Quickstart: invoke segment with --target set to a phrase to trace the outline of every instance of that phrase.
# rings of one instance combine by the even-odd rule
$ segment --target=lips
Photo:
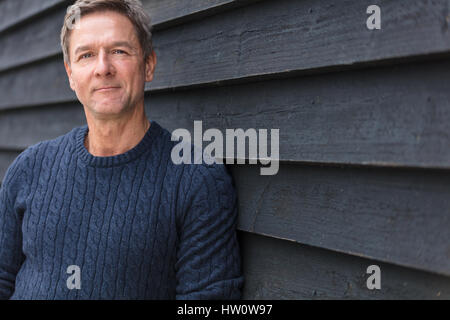
[[[115,87],[109,86],[107,87],[103,87],[96,89],[95,90],[95,91],[102,92],[109,91],[121,88],[119,87]]]

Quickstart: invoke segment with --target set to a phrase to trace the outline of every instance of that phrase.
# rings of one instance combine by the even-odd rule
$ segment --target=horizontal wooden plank
[[[173,25],[184,21],[188,21],[199,16],[204,16],[205,13],[216,13],[231,8],[242,6],[260,0],[167,0],[163,1],[153,0],[141,0],[144,7],[150,15],[152,19],[152,23],[158,29],[164,26]],[[0,3],[0,33],[4,32],[12,27],[25,22],[29,19],[37,16],[55,7],[63,5],[68,6],[74,2],[70,0],[2,0]],[[64,7],[64,11],[61,11],[62,15],[66,12]]]
[[[3,50],[0,51],[0,73],[15,68],[44,59],[53,58],[57,59],[62,57],[62,53],[60,45],[60,33],[64,16],[66,12],[68,1],[66,1],[66,6],[60,6],[54,10],[38,17],[31,23],[16,27],[13,32],[5,33],[0,39],[0,46]],[[199,15],[203,17],[258,1],[260,0],[233,0],[195,1],[191,0],[165,1],[156,1],[148,0],[143,2],[144,7],[151,17],[155,30],[160,30],[167,27],[196,19]],[[59,0],[59,4],[64,2]],[[19,6],[16,10],[20,10]]]
[[[438,171],[394,169],[308,166],[283,164],[276,176],[260,176],[259,168],[255,166],[235,165],[231,167],[237,188],[239,201],[239,230],[262,234],[349,254],[446,275],[450,275],[450,217],[449,213],[450,203],[450,173]]]
[[[228,10],[228,9],[240,7],[261,0],[163,0],[143,0],[142,2],[144,7],[151,17],[156,30],[157,30],[189,21]]]
[[[450,44],[450,33],[445,29],[447,1],[412,0],[408,2],[382,0],[379,4],[383,9],[383,26],[381,30],[371,31],[366,28],[365,23],[367,18],[366,9],[371,2],[367,0],[357,2],[349,0],[343,1],[336,5],[325,0],[315,1],[284,1],[260,1],[252,5],[210,16],[206,18],[156,32],[154,36],[155,49],[159,58],[154,82],[146,87],[150,90],[163,90],[172,88],[211,84],[225,81],[272,76],[280,74],[351,67],[394,59],[402,59],[433,54],[449,54]],[[54,43],[54,48],[39,44],[37,40],[21,41],[17,38],[5,41],[16,43],[16,54],[12,54],[8,46],[8,55],[0,56],[0,68],[4,70],[35,60],[41,49],[30,52],[27,47],[42,48],[42,56],[47,58],[50,52],[56,53],[59,49],[54,40],[44,40]],[[54,28],[52,37],[58,39],[58,28]],[[55,55],[55,63],[61,63],[61,55]],[[43,74],[53,73],[44,70]],[[44,28],[50,32],[52,27]],[[35,32],[33,28],[28,32]]]
[[[193,120],[202,120],[204,129],[219,128],[224,133],[226,128],[280,129],[279,157],[285,161],[313,163],[330,163],[384,166],[400,166],[438,168],[450,168],[450,124],[450,93],[448,89],[450,61],[438,61],[419,64],[403,65],[345,72],[235,85],[223,87],[157,94],[151,93],[148,103],[148,113],[171,130],[178,128],[187,128],[192,132]]]
[[[366,26],[366,8],[373,3],[369,0],[361,1],[340,1],[338,5],[325,0],[294,1],[285,0],[281,1],[264,1],[238,10],[234,10],[177,28],[171,28],[155,35],[155,46],[160,57],[154,81],[148,88],[153,90],[202,84],[228,80],[323,68],[340,67],[395,58],[403,58],[434,53],[448,53],[450,48],[450,32],[445,30],[448,3],[444,0],[431,2],[427,0],[415,0],[407,2],[384,0],[377,2],[383,11],[383,26],[381,30],[369,31]]]
[[[23,150],[29,146],[44,140],[52,139],[69,132],[72,128],[86,124],[85,114],[83,107],[80,103],[69,103],[67,104],[44,106],[37,108],[31,108],[19,109],[7,112],[0,112],[0,149],[10,149]]]
[[[0,33],[5,32],[6,30],[31,18],[42,13],[42,12],[61,4],[65,2],[67,3],[70,1],[64,0],[38,0],[40,1],[32,0],[2,0],[0,3]]]
[[[63,19],[66,12],[66,7],[61,8],[49,11],[44,15],[39,16],[34,19],[32,23],[23,24],[18,26],[11,31],[4,34],[0,37],[0,46],[3,48],[0,51],[0,72],[29,63],[33,61],[37,61],[50,56],[60,55],[62,57],[59,34],[61,30]],[[41,2],[33,0],[33,4]]]
[[[312,163],[330,163],[439,168],[450,168],[450,107],[450,92],[447,85],[450,81],[450,61],[438,61],[418,64],[410,64],[345,72],[217,87],[171,92],[150,93],[146,97],[147,115],[171,131],[181,127],[192,131],[194,120],[202,120],[204,132],[209,128],[219,128],[225,135],[225,129],[230,128],[280,129],[280,158],[285,161]],[[31,144],[63,134],[83,122],[82,107],[76,103],[70,103],[0,112],[0,148],[24,148]],[[14,98],[20,105],[39,98],[40,90],[51,91],[53,96],[73,96],[72,92],[65,86],[66,80],[54,74],[49,83],[27,84],[29,78],[36,75],[24,71],[22,81],[15,81],[22,86],[9,85],[9,90],[5,91],[0,102]],[[0,88],[8,87],[8,78],[0,78]]]
[[[245,279],[243,298],[251,300],[256,299],[289,300],[306,299],[310,300],[323,299],[368,299],[372,300],[401,299],[450,299],[450,278],[400,267],[372,260],[347,255],[276,239],[240,232],[239,237],[243,262],[243,268]],[[381,273],[381,290],[369,290],[366,283],[369,276],[366,272],[369,265],[379,265]]]
[[[76,95],[70,88],[65,69],[62,61],[48,60],[44,60],[36,65],[28,65],[19,69],[13,70],[0,74],[0,95],[3,99],[0,102],[0,109],[12,108],[24,106],[37,106],[60,102],[76,100]]]

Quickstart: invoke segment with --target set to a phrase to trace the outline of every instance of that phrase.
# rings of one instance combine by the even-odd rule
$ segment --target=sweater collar
[[[84,144],[85,138],[89,131],[88,125],[80,126],[75,132],[75,141],[76,151],[81,160],[90,166],[101,167],[109,167],[121,165],[137,159],[143,152],[150,150],[152,143],[161,132],[161,127],[156,121],[151,121],[150,127],[140,142],[136,146],[125,153],[113,156],[103,157],[95,156],[89,153]]]

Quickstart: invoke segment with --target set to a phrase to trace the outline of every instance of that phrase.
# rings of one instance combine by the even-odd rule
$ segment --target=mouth
[[[98,92],[106,92],[115,90],[121,88],[119,87],[104,87],[96,89],[93,91]]]

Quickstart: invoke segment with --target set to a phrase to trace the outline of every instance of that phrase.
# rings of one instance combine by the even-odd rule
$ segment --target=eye
[[[90,53],[86,53],[82,55],[81,54],[80,59],[84,59],[89,58],[91,54]]]
[[[114,53],[122,54],[126,54],[126,52],[122,50],[118,49],[113,50]]]

